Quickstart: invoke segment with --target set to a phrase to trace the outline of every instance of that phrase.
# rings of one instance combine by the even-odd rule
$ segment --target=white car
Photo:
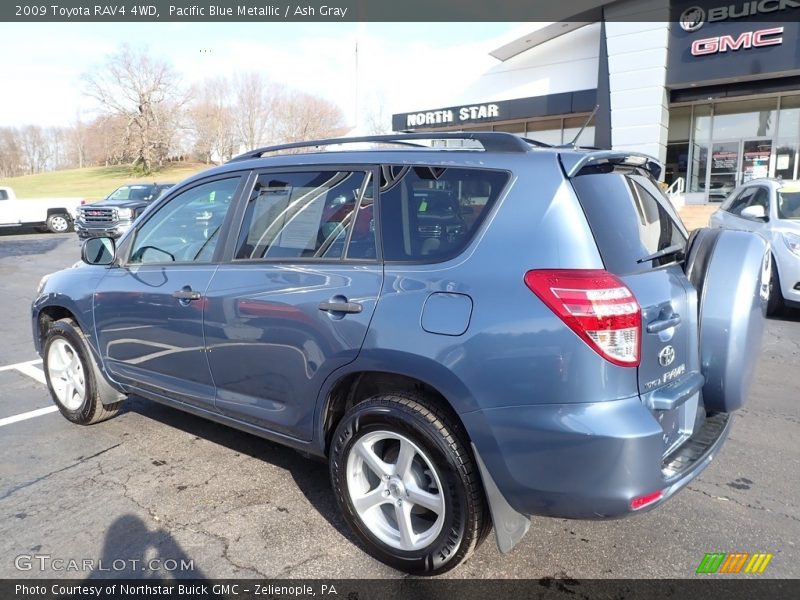
[[[784,305],[800,309],[800,180],[754,179],[736,189],[710,218],[708,226],[751,231],[759,234],[771,244],[773,261],[768,313],[773,315]]]
[[[55,233],[69,232],[73,227],[77,209],[82,202],[82,198],[57,198],[23,199],[17,198],[13,188],[0,186],[0,227],[34,226]]]

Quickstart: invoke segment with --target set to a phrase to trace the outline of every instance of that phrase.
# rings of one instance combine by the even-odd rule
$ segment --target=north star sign
[[[775,27],[752,31],[741,32],[735,39],[732,35],[724,35],[695,40],[691,46],[691,54],[695,57],[745,49],[779,45],[783,42],[784,27]]]
[[[473,121],[484,119],[499,118],[499,106],[496,104],[482,104],[476,105],[464,106],[452,109],[446,109],[412,113],[406,114],[406,128],[416,127],[424,125],[433,125],[446,124],[458,122]]]

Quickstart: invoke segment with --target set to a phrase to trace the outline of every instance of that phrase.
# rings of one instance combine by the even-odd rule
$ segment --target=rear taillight
[[[533,270],[525,274],[525,284],[584,341],[604,358],[615,365],[630,367],[638,366],[640,361],[641,325],[641,309],[632,292],[621,280],[605,270]]]

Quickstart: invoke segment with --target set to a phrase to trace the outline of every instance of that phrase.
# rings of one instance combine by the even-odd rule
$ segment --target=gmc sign
[[[778,45],[782,44],[784,28],[782,26],[753,31],[742,32],[735,38],[731,35],[725,35],[695,40],[691,47],[691,55],[696,56],[701,56],[753,48]]]

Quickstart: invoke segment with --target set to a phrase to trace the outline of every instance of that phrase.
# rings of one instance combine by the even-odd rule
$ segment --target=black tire
[[[89,349],[85,337],[79,327],[70,319],[62,319],[52,324],[43,339],[43,363],[46,380],[52,399],[63,416],[73,423],[84,425],[95,424],[113,417],[119,412],[124,396],[110,387],[103,379]],[[59,397],[56,387],[59,383],[55,376],[57,369],[53,356],[58,348],[63,346],[64,341],[74,352],[85,389],[82,401],[78,406],[67,406]],[[102,403],[105,397],[107,404]],[[54,347],[60,341],[59,345]]]
[[[358,404],[346,413],[338,425],[332,439],[329,463],[332,485],[340,509],[347,523],[372,556],[392,567],[412,574],[432,576],[446,572],[467,559],[483,540],[490,529],[491,522],[478,470],[462,427],[455,419],[419,394],[406,392],[378,395]],[[413,443],[425,456],[417,455],[414,460],[428,460],[442,486],[435,492],[443,501],[444,508],[441,528],[424,547],[412,550],[402,550],[383,541],[375,535],[356,510],[351,499],[348,472],[348,460],[355,445],[367,435],[380,436],[386,432],[397,434]],[[392,498],[384,504],[371,510],[392,510]],[[410,501],[414,511],[420,508]],[[432,482],[434,476],[425,470]],[[381,458],[389,460],[385,452]]]
[[[66,213],[54,213],[49,215],[46,222],[46,227],[49,232],[54,233],[65,233],[73,231],[73,223],[71,217]]]
[[[768,316],[773,316],[780,312],[784,305],[784,301],[782,295],[779,276],[774,257],[772,257],[771,266],[771,274],[769,288],[769,294],[766,311]]]

